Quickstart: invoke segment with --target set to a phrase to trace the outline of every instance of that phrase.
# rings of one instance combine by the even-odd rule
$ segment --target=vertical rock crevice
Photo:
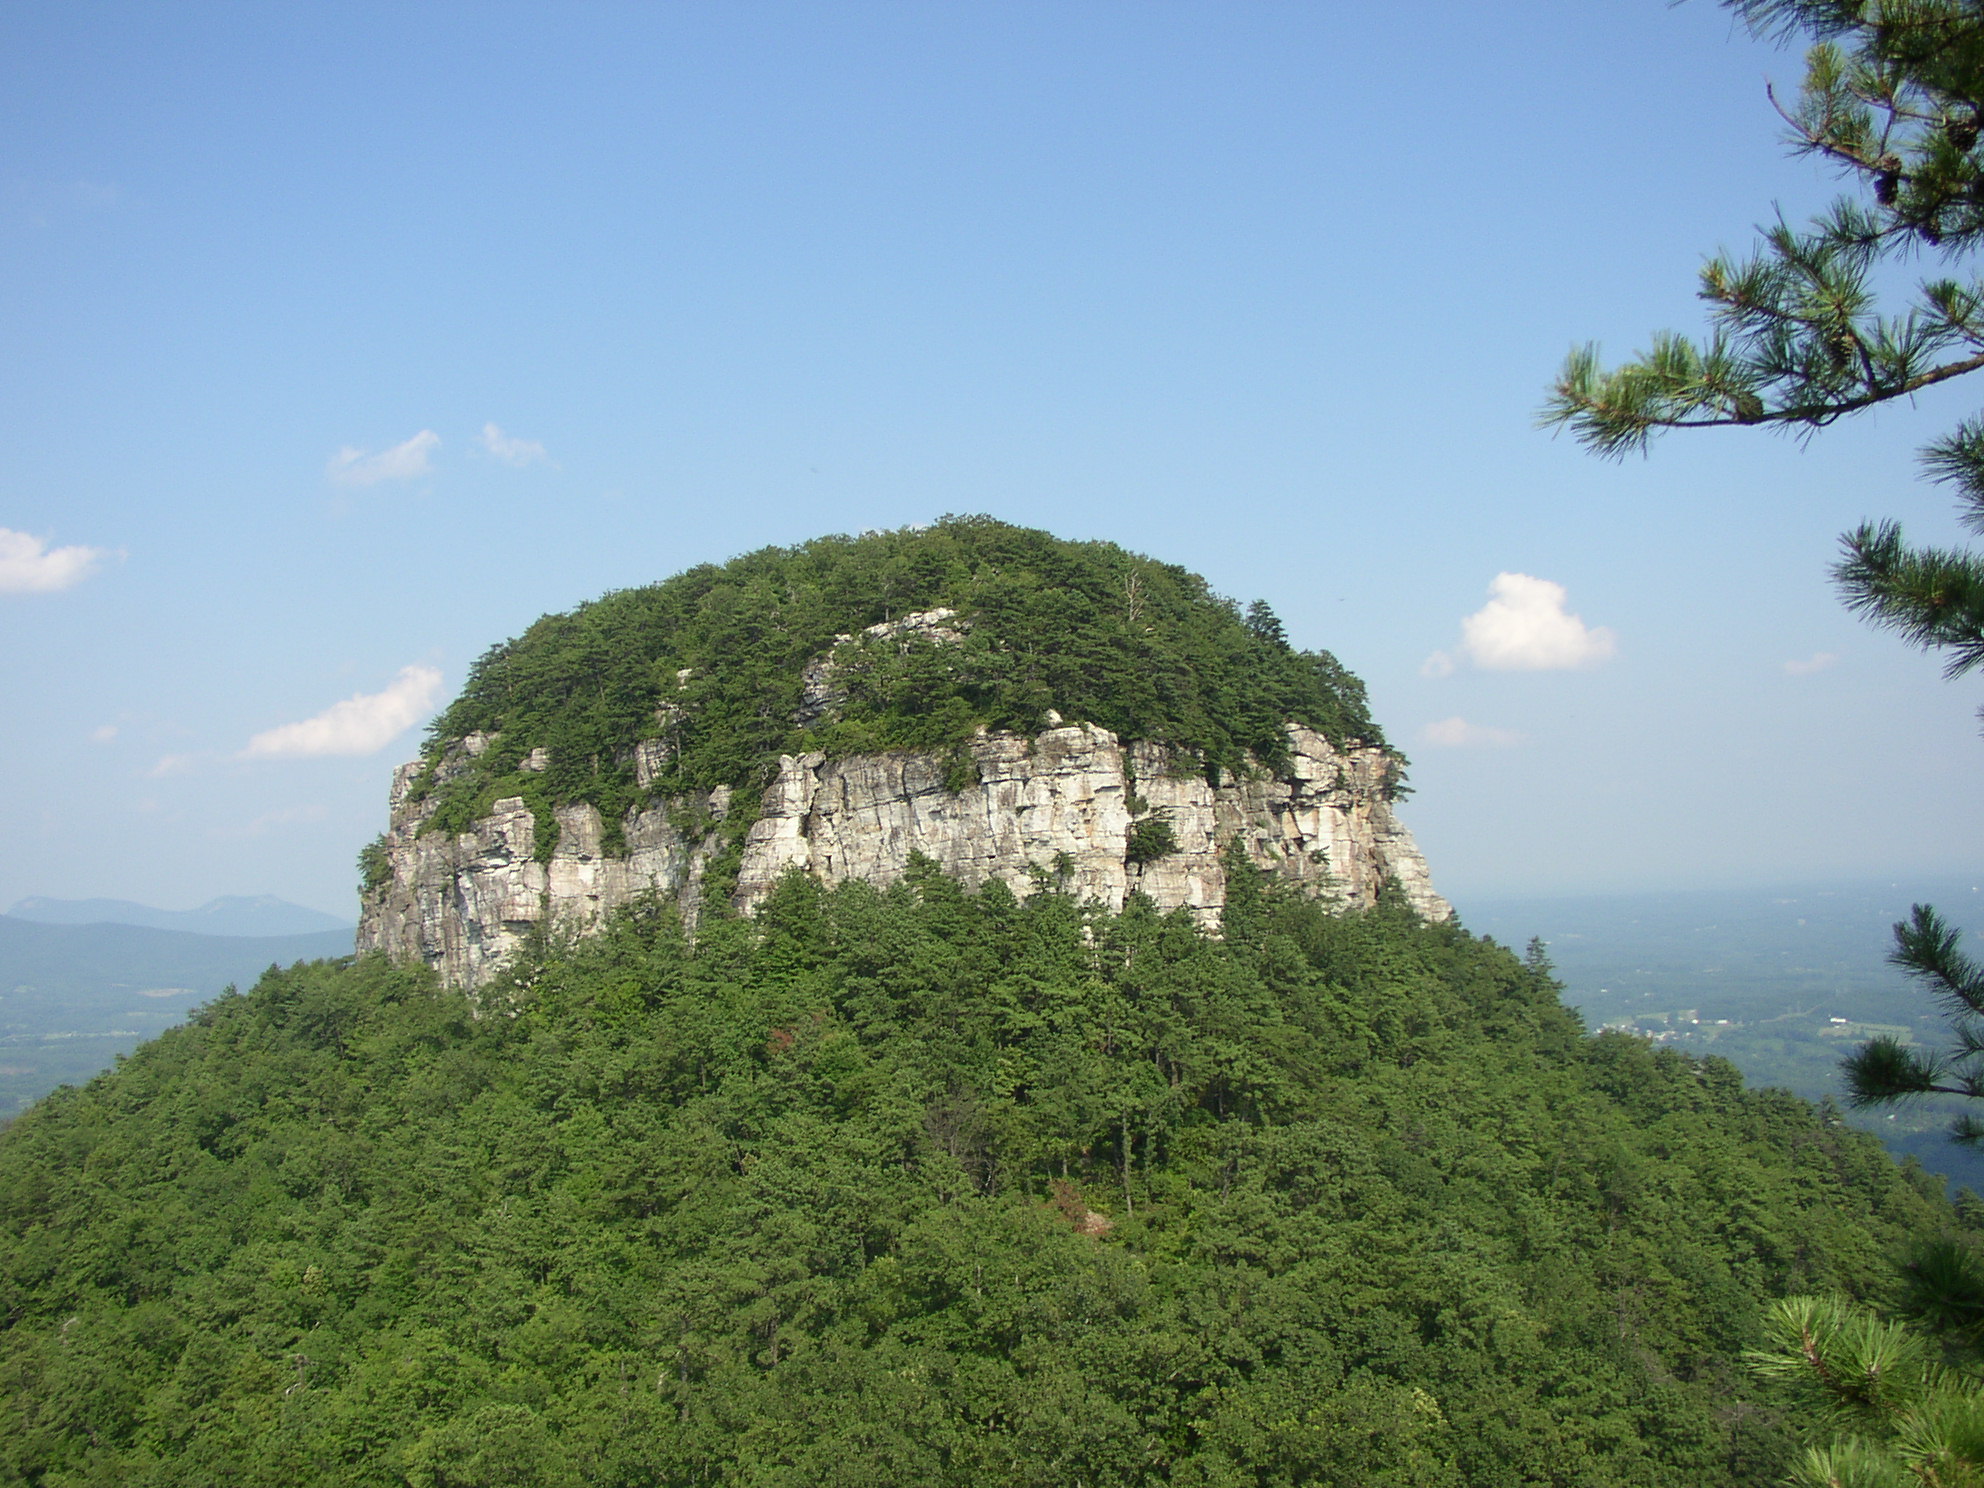
[[[1225,903],[1225,852],[1236,841],[1256,866],[1354,907],[1370,905],[1387,882],[1426,920],[1445,920],[1452,910],[1433,890],[1423,857],[1386,796],[1391,757],[1378,746],[1337,750],[1316,730],[1290,723],[1287,762],[1274,771],[1260,765],[1213,786],[1202,775],[1178,773],[1165,746],[1084,724],[1053,726],[1038,735],[983,732],[967,746],[978,782],[956,791],[954,762],[934,753],[894,752],[831,758],[819,753],[783,756],[744,842],[731,906],[749,914],[783,874],[796,868],[830,883],[852,879],[891,884],[919,853],[970,886],[999,878],[1023,896],[1033,891],[1039,870],[1062,868],[1066,891],[1116,910],[1136,891],[1164,910],[1185,909],[1212,927]],[[672,799],[629,811],[621,823],[625,852],[604,851],[605,823],[592,805],[558,807],[556,846],[547,863],[535,859],[536,817],[521,797],[504,798],[462,833],[427,830],[430,806],[411,797],[416,763],[396,771],[384,851],[389,869],[364,897],[357,947],[434,966],[449,983],[472,988],[488,980],[537,931],[584,934],[620,907],[650,894],[675,901],[692,923],[702,907],[705,873],[724,848],[730,790]],[[1173,849],[1140,862],[1131,857],[1132,822],[1160,814],[1169,825]]]

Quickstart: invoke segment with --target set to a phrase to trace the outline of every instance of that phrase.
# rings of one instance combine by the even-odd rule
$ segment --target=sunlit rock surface
[[[1337,752],[1318,732],[1290,724],[1288,765],[1210,784],[1200,773],[1178,773],[1162,745],[1121,742],[1104,728],[1080,724],[1050,728],[1036,736],[986,732],[967,746],[975,783],[943,756],[897,752],[830,759],[817,753],[783,757],[744,842],[733,903],[749,913],[785,871],[797,868],[830,883],[855,878],[890,884],[919,852],[969,885],[1000,879],[1025,896],[1045,879],[1115,910],[1139,890],[1164,910],[1185,908],[1210,926],[1225,903],[1224,851],[1237,841],[1255,865],[1356,906],[1369,905],[1387,881],[1427,920],[1446,919],[1452,911],[1434,891],[1422,856],[1384,794],[1389,758],[1377,747]],[[724,846],[718,829],[737,806],[727,788],[630,811],[623,823],[624,855],[605,854],[601,816],[588,804],[559,808],[557,846],[546,863],[535,860],[536,818],[519,797],[501,800],[467,832],[423,832],[428,806],[409,799],[417,763],[396,772],[386,848],[392,875],[364,901],[357,946],[432,965],[453,985],[482,984],[539,927],[582,934],[617,908],[649,893],[674,900],[692,923],[701,909],[706,871]],[[1169,820],[1177,850],[1141,864],[1131,859],[1132,821],[1159,815]]]

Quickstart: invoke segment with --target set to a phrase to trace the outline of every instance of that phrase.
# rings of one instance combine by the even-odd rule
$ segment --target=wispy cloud
[[[1524,736],[1516,732],[1500,728],[1472,723],[1458,715],[1426,725],[1421,732],[1422,739],[1426,744],[1438,747],[1464,748],[1481,747],[1509,747],[1521,742]]]
[[[443,679],[438,669],[413,664],[402,669],[392,684],[379,693],[357,695],[337,703],[312,718],[274,728],[254,736],[240,753],[241,758],[295,757],[372,754],[382,748],[428,713]]]
[[[1502,572],[1491,582],[1489,603],[1463,620],[1460,651],[1465,659],[1483,670],[1551,670],[1589,668],[1612,658],[1616,648],[1616,635],[1607,627],[1588,627],[1579,615],[1567,611],[1567,590],[1559,583],[1520,573]],[[1456,659],[1446,651],[1435,652],[1420,668],[1423,676],[1446,676],[1455,669]]]
[[[160,779],[184,773],[191,769],[205,757],[199,752],[164,754],[146,773],[149,778]]]
[[[482,430],[481,443],[488,453],[512,466],[522,467],[548,459],[546,447],[540,442],[506,435],[495,422],[486,422]]]
[[[345,446],[327,463],[326,474],[334,484],[366,488],[384,482],[416,479],[431,473],[430,453],[441,445],[441,438],[431,430],[425,429],[404,441],[374,454],[353,446]]]
[[[1793,676],[1806,676],[1825,670],[1836,664],[1839,659],[1838,654],[1820,651],[1803,660],[1787,660],[1782,665],[1784,673]]]
[[[117,725],[101,725],[91,730],[89,737],[94,742],[100,744],[106,744],[114,740],[120,731]]]
[[[69,588],[90,575],[106,554],[104,550],[77,545],[49,548],[46,540],[24,532],[0,528],[0,593],[32,593],[53,592]]]

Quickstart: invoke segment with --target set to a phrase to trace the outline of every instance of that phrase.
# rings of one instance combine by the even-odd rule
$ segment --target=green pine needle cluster
[[[1756,1376],[1779,1384],[1826,1433],[1795,1460],[1786,1481],[1794,1488],[1961,1488],[1984,1482],[1984,1385],[1971,1371],[1945,1362],[1932,1336],[1900,1319],[1882,1317],[1841,1297],[1795,1296],[1778,1301],[1765,1312],[1769,1347],[1749,1355]]]

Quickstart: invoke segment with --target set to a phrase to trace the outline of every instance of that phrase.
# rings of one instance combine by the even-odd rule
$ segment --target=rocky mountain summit
[[[1263,604],[1243,618],[1194,576],[1103,544],[1073,544],[976,518],[771,551],[556,617],[483,659],[459,702],[437,722],[425,755],[395,774],[388,831],[366,854],[358,948],[435,966],[452,985],[481,985],[536,933],[582,934],[647,895],[674,902],[692,924],[716,902],[749,914],[788,871],[889,885],[920,857],[971,886],[998,879],[1023,896],[1049,886],[1118,911],[1133,893],[1216,925],[1233,856],[1348,906],[1372,905],[1387,885],[1429,921],[1450,915],[1393,805],[1403,763],[1363,712],[1362,688],[1325,653],[1294,652]],[[586,729],[571,721],[618,685],[634,705]],[[857,626],[874,599],[848,596],[857,578],[899,594],[885,618]]]

